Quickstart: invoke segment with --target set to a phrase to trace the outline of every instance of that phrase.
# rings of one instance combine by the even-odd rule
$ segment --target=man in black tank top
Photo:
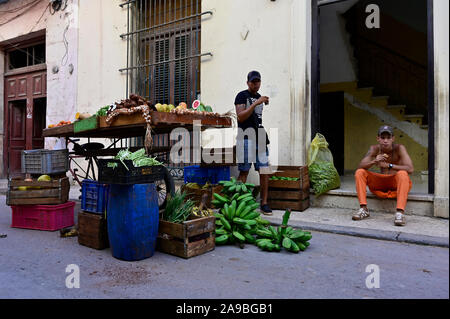
[[[378,130],[377,140],[379,145],[372,145],[367,153],[360,163],[355,175],[356,188],[360,205],[360,209],[352,216],[353,220],[360,220],[371,216],[367,207],[366,192],[367,185],[373,194],[381,198],[397,198],[397,211],[395,215],[394,224],[397,226],[402,226],[406,224],[404,213],[408,195],[412,185],[409,175],[413,173],[414,169],[412,161],[404,145],[398,144],[394,144],[395,137],[392,127],[385,125]],[[374,166],[379,168],[380,174],[368,170]]]
[[[247,77],[247,83],[248,89],[239,92],[235,99],[235,104],[238,121],[239,132],[237,138],[236,145],[238,161],[238,168],[240,172],[238,179],[241,181],[246,182],[250,168],[254,164],[255,170],[259,172],[260,177],[261,199],[261,212],[267,215],[273,214],[267,203],[268,187],[268,181],[270,172],[269,165],[267,144],[270,143],[266,133],[262,124],[262,119],[263,107],[269,104],[269,97],[265,96],[261,96],[258,92],[261,85],[261,76],[259,72],[255,71],[251,71]]]

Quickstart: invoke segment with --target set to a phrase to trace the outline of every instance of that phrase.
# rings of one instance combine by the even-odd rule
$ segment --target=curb
[[[441,247],[449,248],[449,238],[415,234],[391,231],[370,229],[347,226],[329,225],[311,222],[291,221],[289,226],[300,228],[306,230],[332,233],[336,234],[383,240],[424,245],[436,246]],[[282,221],[268,216],[263,217],[270,221],[273,226],[280,226]]]

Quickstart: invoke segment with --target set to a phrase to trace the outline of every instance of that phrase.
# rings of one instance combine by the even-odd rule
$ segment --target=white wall
[[[83,62],[79,64],[78,80],[77,111],[94,113],[102,106],[125,98],[126,82],[126,75],[117,71],[127,65],[127,42],[119,37],[127,31],[127,8],[118,7],[124,0],[80,0],[79,19],[79,29],[78,33],[79,43],[78,59]]]
[[[310,18],[311,10],[309,1],[292,1],[230,0],[203,0],[202,11],[213,11],[213,16],[202,19],[202,53],[211,52],[214,57],[203,59],[201,67],[201,89],[202,101],[214,106],[215,110],[221,113],[234,109],[234,99],[238,92],[247,89],[246,80],[247,73],[252,70],[259,70],[262,75],[262,84],[260,94],[270,96],[270,104],[263,112],[263,124],[267,130],[278,129],[279,148],[270,150],[273,156],[277,152],[280,165],[300,165],[305,163],[305,143],[309,125],[309,89],[308,82],[310,75],[308,60],[310,48]],[[275,138],[271,138],[271,147],[275,146],[276,142]],[[252,172],[251,177],[254,181],[256,175]]]
[[[449,2],[446,0],[435,0],[433,13],[434,21],[434,53],[435,65],[434,69],[435,77],[435,203],[435,216],[449,218],[449,212],[449,121],[448,123],[449,115]]]

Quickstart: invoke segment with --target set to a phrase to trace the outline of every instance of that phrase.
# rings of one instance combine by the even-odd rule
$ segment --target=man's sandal
[[[361,220],[370,217],[370,215],[369,211],[364,209],[365,208],[360,208],[352,217],[353,220]]]
[[[394,222],[395,226],[404,226],[406,224],[406,220],[404,214],[405,213],[397,212],[395,214],[395,218]]]

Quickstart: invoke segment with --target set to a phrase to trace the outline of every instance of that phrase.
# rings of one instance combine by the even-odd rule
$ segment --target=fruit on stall
[[[59,127],[61,126],[73,124],[72,123],[71,121],[61,121],[57,124],[51,124],[47,127],[50,128]]]
[[[47,182],[52,180],[52,178],[48,175],[43,175],[39,176],[39,177],[37,181],[39,182],[46,181],[47,181]]]
[[[83,113],[77,112],[75,117],[77,121],[78,120],[82,120],[90,118],[92,115],[89,113],[85,112]]]

